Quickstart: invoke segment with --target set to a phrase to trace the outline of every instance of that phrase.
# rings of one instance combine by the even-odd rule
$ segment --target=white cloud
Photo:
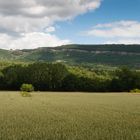
[[[118,21],[120,22],[115,22],[107,24],[99,24],[92,28],[91,30],[87,31],[87,35],[95,36],[99,37],[110,38],[122,37],[125,38],[140,37],[140,22],[134,21]]]
[[[94,10],[99,7],[102,0],[0,0],[0,40],[1,40],[0,44],[0,48],[7,48],[11,47],[15,48],[19,47],[20,48],[26,47],[33,48],[34,46],[39,47],[36,45],[42,46],[46,46],[46,41],[51,47],[51,45],[55,46],[59,44],[62,44],[66,41],[60,39],[54,35],[48,34],[50,33],[55,31],[55,29],[52,25],[57,21],[62,21],[71,19],[80,14],[86,13],[86,12],[90,10]],[[47,34],[46,34],[42,32],[46,32]],[[36,44],[33,43],[36,42]],[[29,42],[30,46],[28,44]]]
[[[4,34],[0,35],[0,44],[1,48],[6,49],[27,49],[31,48],[46,47],[53,47],[57,46],[71,43],[71,41],[69,40],[62,40],[57,37],[54,35],[52,35],[48,33],[37,32],[34,32],[30,33],[26,33],[22,35],[22,37],[17,38],[9,36],[10,35]]]
[[[95,26],[91,29],[87,31],[86,30],[86,35],[91,36],[103,38],[109,40],[104,43],[118,43],[131,44],[135,44],[140,43],[140,22],[136,21],[119,21],[117,22],[110,23],[104,24],[99,24]]]
[[[55,27],[51,26],[46,28],[45,27],[45,32],[49,33],[54,32],[55,32]]]
[[[2,28],[3,29],[4,29],[19,33],[24,32],[30,32],[38,30],[43,28],[52,24],[56,21],[58,21],[70,19],[78,15],[86,12],[89,10],[93,10],[99,7],[101,2],[101,0],[9,0],[0,0],[0,32]]]
[[[41,30],[42,29],[45,27],[50,25],[51,24],[51,20],[50,22],[49,18],[46,17],[42,18],[33,18],[18,16],[7,16],[5,17],[0,15],[0,33],[3,33],[2,30],[2,29],[7,31],[4,33],[8,34],[10,33],[8,32],[12,32],[20,35],[22,33],[32,32]]]
[[[140,39],[115,39],[117,40],[113,40],[104,42],[106,44],[140,44]]]

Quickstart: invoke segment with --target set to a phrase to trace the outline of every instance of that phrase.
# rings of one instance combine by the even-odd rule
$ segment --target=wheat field
[[[32,97],[23,97],[17,92],[0,92],[0,140],[140,140],[140,95],[136,94],[122,93],[124,94],[118,93],[62,93],[40,92],[32,93]]]

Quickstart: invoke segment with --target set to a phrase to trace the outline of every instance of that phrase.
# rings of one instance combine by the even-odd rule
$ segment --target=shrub
[[[140,89],[134,89],[129,92],[133,93],[140,93]]]
[[[34,91],[34,88],[32,84],[22,84],[21,88],[20,89],[21,91],[26,92],[30,92]]]

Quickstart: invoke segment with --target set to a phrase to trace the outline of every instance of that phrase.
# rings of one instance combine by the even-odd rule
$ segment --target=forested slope
[[[11,51],[4,50],[0,50],[0,60],[9,60],[24,61],[28,62],[33,61],[41,61],[58,62],[62,62],[67,64],[78,65],[80,64],[89,66],[98,65],[103,65],[120,66],[124,65],[127,66],[140,68],[140,45],[64,45],[66,46],[61,46],[53,48],[52,47],[48,48],[41,48],[29,50],[9,50]]]

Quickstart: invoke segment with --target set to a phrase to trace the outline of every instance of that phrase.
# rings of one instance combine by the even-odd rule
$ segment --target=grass
[[[33,93],[32,97],[23,98],[18,92],[1,92],[0,95],[0,140],[139,140],[140,136],[140,95],[130,94],[112,94],[114,93],[108,94],[77,93]]]

